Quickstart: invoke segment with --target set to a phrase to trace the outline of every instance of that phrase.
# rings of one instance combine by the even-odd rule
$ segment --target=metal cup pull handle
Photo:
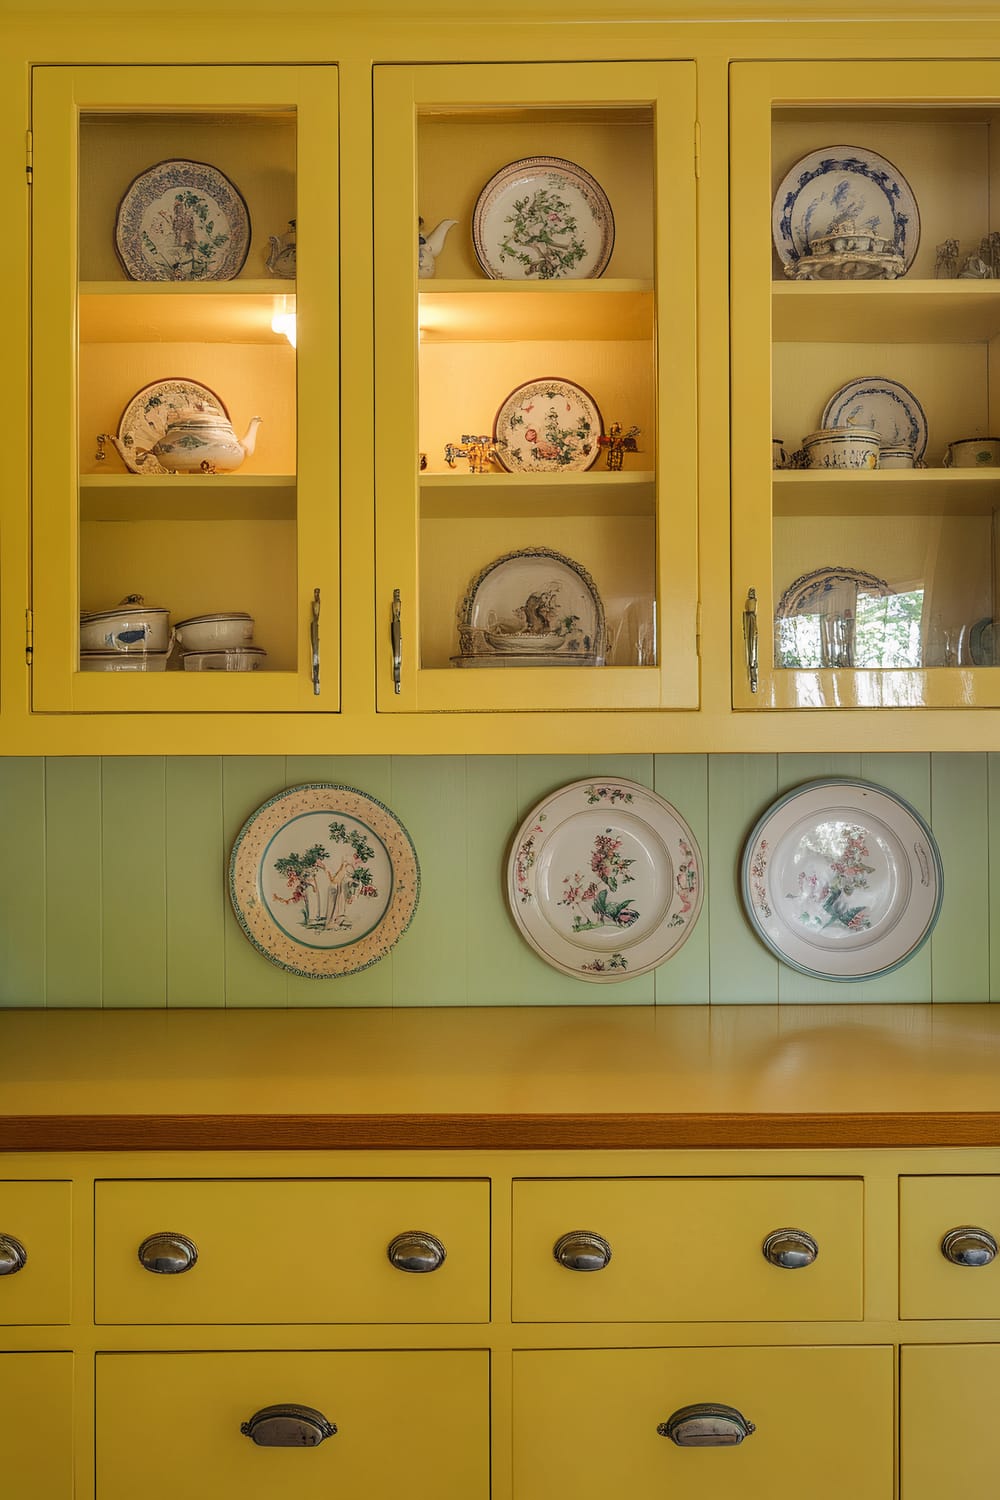
[[[286,1447],[314,1447],[337,1433],[337,1427],[318,1410],[295,1403],[280,1403],[257,1410],[246,1422],[241,1423],[240,1431],[259,1446]]]
[[[388,1259],[397,1270],[414,1273],[428,1273],[438,1270],[446,1258],[446,1249],[441,1240],[429,1232],[413,1230],[401,1233],[393,1238],[387,1248]]]
[[[180,1232],[162,1231],[148,1236],[138,1247],[138,1257],[145,1270],[152,1273],[173,1275],[189,1271],[198,1259],[198,1249],[190,1238]]]
[[[567,1270],[582,1272],[602,1271],[609,1263],[613,1253],[610,1244],[602,1235],[592,1231],[579,1230],[566,1233],[559,1238],[553,1248],[554,1258]]]
[[[773,1265],[782,1269],[798,1269],[814,1264],[820,1250],[817,1242],[807,1231],[791,1228],[783,1228],[774,1231],[765,1238],[762,1247],[763,1256]]]
[[[23,1269],[27,1259],[27,1252],[25,1247],[15,1236],[0,1232],[0,1276],[12,1275]]]
[[[990,1264],[997,1256],[998,1244],[993,1234],[983,1228],[965,1225],[954,1228],[946,1233],[941,1243],[942,1254],[953,1264],[963,1267],[976,1268]]]
[[[746,1418],[735,1408],[722,1403],[705,1402],[689,1405],[678,1409],[664,1422],[657,1426],[658,1434],[668,1438],[678,1446],[737,1446],[756,1430],[755,1424]]]

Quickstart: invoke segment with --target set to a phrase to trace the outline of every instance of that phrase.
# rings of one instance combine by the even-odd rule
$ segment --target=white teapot
[[[432,230],[424,232],[422,217],[418,222],[418,277],[423,278],[434,277],[436,260],[443,248],[448,232],[459,222],[454,219],[444,219]]]
[[[109,438],[124,461],[141,464],[150,456],[155,457],[163,468],[172,472],[210,474],[235,471],[254,450],[257,429],[262,420],[258,415],[252,418],[243,439],[237,439],[232,425],[218,408],[207,402],[200,402],[179,411],[172,416],[163,435],[150,448],[132,447],[128,451],[118,438],[109,434],[98,438],[99,449]]]

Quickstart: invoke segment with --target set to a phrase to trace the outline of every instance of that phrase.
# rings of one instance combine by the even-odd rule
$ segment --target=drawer
[[[100,1181],[96,1186],[96,1318],[99,1323],[438,1322],[486,1322],[489,1317],[489,1183],[477,1180],[191,1180],[185,1181]],[[181,1274],[160,1274],[146,1269],[137,1254],[144,1240],[164,1232],[183,1235],[195,1249],[197,1259]],[[396,1237],[413,1231],[434,1237],[444,1249],[444,1259],[436,1269],[421,1272],[401,1270],[390,1261],[387,1248]]]
[[[71,1185],[67,1182],[0,1182],[0,1236],[4,1237],[3,1260],[9,1266],[21,1262],[19,1269],[0,1276],[0,1325],[27,1324],[61,1324],[71,1322],[72,1227],[71,1222]]]
[[[997,1455],[992,1405],[1000,1386],[1000,1345],[932,1346],[903,1347],[900,1352],[901,1493],[909,1500],[939,1500],[945,1496],[995,1495],[997,1483]]]
[[[96,1493],[99,1500],[134,1500],[151,1488],[193,1500],[238,1496],[240,1500],[271,1500],[284,1494],[299,1500],[396,1500],[489,1499],[489,1403],[488,1352],[470,1351],[230,1352],[98,1355],[96,1362]],[[261,1446],[240,1430],[262,1408],[290,1402],[314,1409],[338,1430],[313,1447]]]
[[[73,1393],[73,1355],[67,1352],[0,1353],[0,1478],[4,1494],[23,1500],[73,1500],[72,1429]]]
[[[946,1238],[953,1230],[969,1228],[985,1232],[1000,1242],[1000,1176],[926,1176],[900,1179],[900,1316],[904,1318],[1000,1318],[1000,1257],[980,1265],[957,1263],[946,1256]],[[977,1236],[960,1236],[952,1254],[967,1254],[962,1241],[970,1241],[974,1256],[983,1247]]]
[[[893,1500],[893,1349],[871,1345],[860,1349],[839,1347],[519,1351],[514,1354],[514,1492],[519,1500],[548,1500],[560,1494],[578,1500],[603,1500],[622,1493],[623,1475],[629,1500],[771,1500],[778,1496],[807,1496],[812,1500]],[[657,1430],[677,1411],[696,1403],[718,1403],[736,1410],[756,1427],[737,1447],[679,1446]]]
[[[863,1302],[863,1183],[852,1179],[656,1179],[602,1180],[516,1181],[513,1200],[513,1316],[516,1321],[757,1321],[861,1318]],[[599,1271],[569,1270],[553,1253],[559,1239],[578,1230],[600,1236],[610,1248],[610,1261]],[[813,1262],[792,1269],[770,1263],[762,1249],[771,1234],[789,1228],[808,1233],[819,1250]]]

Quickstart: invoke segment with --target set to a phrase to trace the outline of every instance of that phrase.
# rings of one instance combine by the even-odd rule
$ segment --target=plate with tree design
[[[744,848],[741,883],[744,906],[754,928],[767,947],[788,966],[815,977],[855,982],[891,971],[912,957],[932,932],[943,895],[943,866],[933,833],[917,811],[896,794],[874,784],[845,778],[809,782],[778,799],[759,819]]]
[[[261,954],[292,974],[313,978],[350,974],[371,965],[386,955],[407,929],[419,899],[420,875],[416,853],[406,829],[386,806],[355,788],[329,783],[311,783],[284,790],[257,809],[244,824],[232,848],[229,873],[230,898],[240,927]]]
[[[583,168],[560,157],[536,156],[515,161],[500,169],[483,187],[474,210],[472,224],[473,247],[484,272],[492,279],[543,281],[557,279],[592,279],[602,276],[614,248],[614,219],[609,199],[600,184]]]
[[[526,382],[511,391],[501,405],[494,420],[493,435],[498,460],[508,472],[537,474],[585,471],[593,465],[600,452],[598,441],[603,431],[602,416],[595,400],[586,390],[573,382],[557,377],[543,377]]]
[[[185,159],[172,159],[156,163],[139,174],[128,187],[118,207],[115,226],[115,249],[128,278],[138,281],[204,281],[229,280],[237,277],[247,258],[251,236],[248,208],[237,187],[224,173],[209,164]]]
[[[700,913],[703,890],[702,859],[693,833],[677,810],[651,790],[633,781],[593,778],[566,785],[533,807],[515,834],[507,862],[507,898],[515,923],[531,947],[552,966],[583,981],[617,982],[648,972],[670,958],[687,939]]]

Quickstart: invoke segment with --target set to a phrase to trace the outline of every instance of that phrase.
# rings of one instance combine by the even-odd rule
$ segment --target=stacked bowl
[[[243,612],[198,615],[178,622],[173,635],[181,650],[183,668],[187,671],[255,671],[261,669],[267,653],[253,644],[254,618]]]
[[[167,608],[146,606],[141,595],[129,595],[111,610],[80,612],[80,671],[164,671],[171,644],[170,615]]]

